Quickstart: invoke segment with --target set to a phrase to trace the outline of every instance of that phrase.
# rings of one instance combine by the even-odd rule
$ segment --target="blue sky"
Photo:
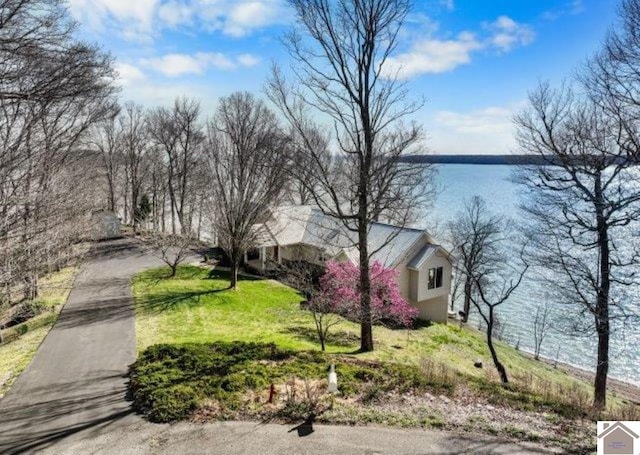
[[[527,93],[542,79],[558,83],[598,48],[608,29],[616,23],[616,0],[417,0],[392,61],[408,84],[412,96],[423,97],[428,101],[415,118],[426,127],[429,147],[433,153],[507,153],[514,150],[512,116],[525,104]],[[178,95],[200,98],[205,115],[212,113],[218,98],[239,90],[260,92],[273,60],[286,67],[288,59],[279,39],[292,23],[292,16],[284,0],[69,0],[71,14],[81,23],[82,38],[98,43],[113,54],[117,61],[123,100],[132,100],[149,107],[169,103]]]

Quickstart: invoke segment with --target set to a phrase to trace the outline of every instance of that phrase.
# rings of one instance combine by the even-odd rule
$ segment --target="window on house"
[[[428,269],[428,288],[429,290],[438,288],[442,287],[443,283],[443,267],[436,267]]]

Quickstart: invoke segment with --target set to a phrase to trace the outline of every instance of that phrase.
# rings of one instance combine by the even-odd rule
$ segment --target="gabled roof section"
[[[412,259],[407,266],[408,269],[417,271],[421,269],[426,262],[437,252],[439,247],[435,245],[428,244],[424,245]]]
[[[372,261],[378,261],[388,267],[396,266],[407,254],[409,249],[415,245],[418,240],[424,236],[425,232],[421,230],[406,228],[380,223],[372,223],[369,230],[369,251],[373,253],[371,257]]]
[[[639,438],[640,436],[639,436],[632,431],[626,426],[620,422],[616,422],[616,423],[608,427],[602,432],[598,435],[598,438],[602,438],[612,433],[615,429],[619,429],[625,432],[631,436],[635,439]]]
[[[254,228],[256,243],[259,245],[272,245],[277,244],[277,240],[266,223],[261,223],[253,225],[253,230]]]

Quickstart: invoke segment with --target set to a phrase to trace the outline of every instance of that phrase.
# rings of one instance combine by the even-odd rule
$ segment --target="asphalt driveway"
[[[0,453],[17,453],[41,449],[82,430],[96,430],[119,423],[132,413],[125,396],[127,367],[136,359],[135,329],[130,279],[133,274],[145,268],[161,265],[161,261],[143,251],[132,240],[120,240],[98,243],[94,249],[90,260],[77,277],[67,303],[56,324],[40,347],[31,363],[0,402]]]
[[[136,358],[135,330],[130,281],[132,275],[146,268],[161,265],[159,260],[143,251],[130,239],[98,243],[91,260],[82,268],[59,319],[42,344],[31,363],[0,402],[0,453],[111,454],[315,454],[448,454],[471,453],[506,454],[551,453],[534,445],[506,443],[499,438],[466,436],[434,431],[319,426],[301,431],[285,426],[239,422],[230,423],[159,425],[148,423],[133,413],[126,396],[126,375],[128,367]]]

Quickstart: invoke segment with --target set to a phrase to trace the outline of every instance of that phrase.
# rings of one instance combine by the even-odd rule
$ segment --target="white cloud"
[[[545,11],[542,15],[543,19],[552,21],[557,19],[563,16],[570,15],[576,15],[582,13],[585,9],[584,5],[583,0],[571,0],[566,3],[559,8]]]
[[[193,5],[176,1],[167,1],[159,5],[157,12],[158,18],[160,23],[172,28],[182,25],[188,25],[192,23],[196,11]]]
[[[251,54],[240,54],[237,59],[239,64],[245,67],[252,67],[257,65],[260,63],[260,59],[257,57]]]
[[[285,0],[70,0],[70,9],[74,17],[91,30],[100,33],[110,33],[114,31],[124,38],[133,40],[150,39],[164,28],[176,29],[182,27],[191,29],[196,27],[210,31],[219,31],[229,36],[238,37],[247,35],[255,30],[288,21],[291,17],[285,4]]]
[[[515,103],[508,106],[492,106],[464,113],[449,111],[439,111],[434,114],[432,120],[433,126],[430,130],[430,146],[436,153],[445,154],[497,154],[508,153],[515,149],[513,118],[514,114],[520,110],[524,103]]]
[[[281,11],[279,2],[271,1],[249,1],[247,2],[240,2],[231,10],[227,20],[225,31],[232,36],[242,36],[252,29],[261,28],[274,23],[278,22],[278,15]]]
[[[386,76],[393,76],[397,74],[399,78],[406,79],[423,74],[448,72],[459,66],[470,62],[472,52],[483,47],[473,34],[464,31],[455,40],[448,40],[426,39],[415,43],[409,51],[388,59],[385,70]]]
[[[485,27],[491,34],[489,41],[492,46],[503,52],[508,52],[516,47],[530,44],[535,38],[535,34],[532,28],[527,25],[518,23],[509,17],[504,15],[499,17],[493,22],[485,25]]]
[[[211,68],[228,71],[233,70],[240,66],[248,67],[258,65],[259,59],[250,54],[242,54],[235,58],[233,58],[221,53],[208,53],[202,52],[193,54],[194,55],[174,53],[155,58],[150,58],[141,60],[142,65],[150,68],[168,77],[178,77],[186,75],[201,75]]]
[[[198,100],[201,104],[203,118],[214,112],[217,105],[217,101],[219,97],[227,94],[227,90],[222,89],[218,85],[205,82],[199,83],[184,83],[177,80],[173,80],[163,82],[149,79],[123,88],[119,98],[123,101],[132,101],[140,104],[146,107],[167,106],[171,106],[177,97],[186,97]]]
[[[451,71],[462,65],[469,64],[472,60],[473,54],[482,50],[496,49],[503,54],[518,47],[530,44],[535,38],[535,34],[532,28],[525,24],[521,24],[504,15],[499,17],[493,22],[483,24],[483,31],[479,35],[465,30],[452,39],[441,39],[433,37],[438,33],[438,25],[425,16],[418,16],[412,17],[407,30],[403,30],[403,37],[411,42],[410,48],[389,58],[383,71],[386,77],[397,77],[401,79],[407,79],[425,74],[435,74]],[[417,30],[420,23],[428,24],[421,37],[417,35]]]
[[[125,87],[130,86],[138,82],[146,79],[146,77],[142,70],[135,66],[134,65],[122,62],[115,63],[115,68],[118,73],[118,80],[121,86]]]
[[[440,4],[446,9],[450,11],[452,11],[455,9],[455,5],[454,0],[440,0]]]
[[[144,37],[151,34],[154,24],[154,16],[159,0],[69,0],[69,8],[72,15],[90,29],[105,32],[114,27],[121,29],[121,34],[130,39]]]

